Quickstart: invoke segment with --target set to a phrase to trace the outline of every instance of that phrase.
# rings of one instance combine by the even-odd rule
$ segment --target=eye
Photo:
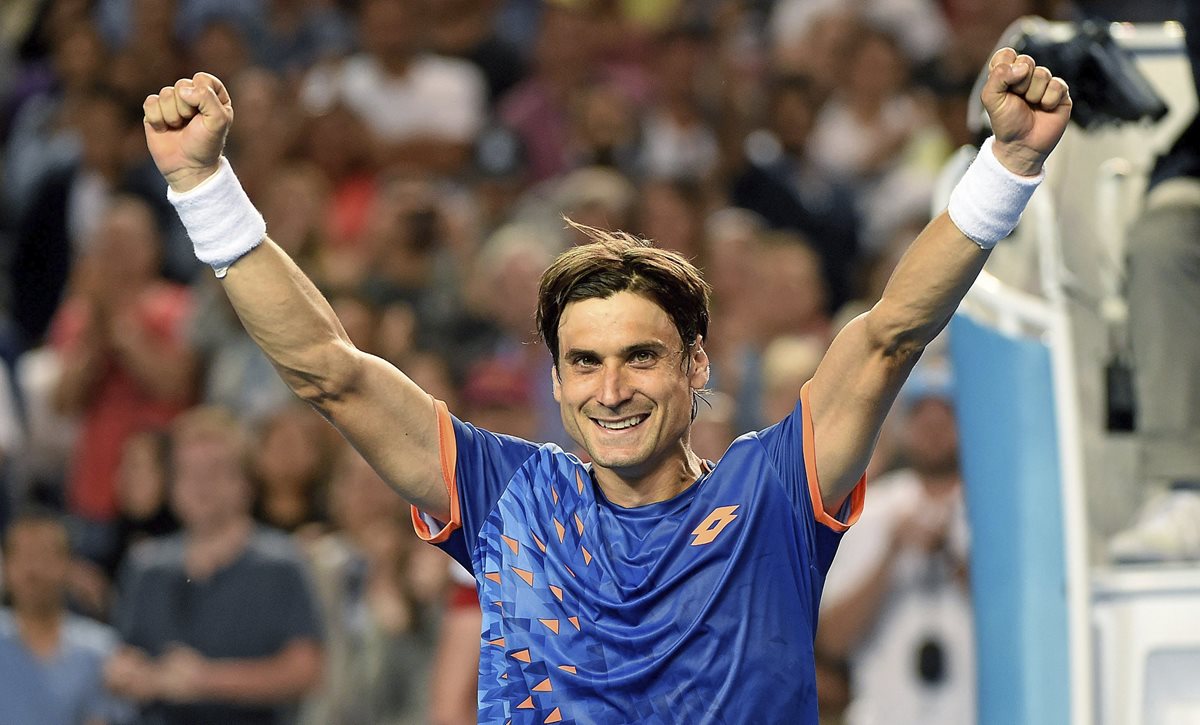
[[[599,360],[594,356],[586,354],[580,354],[571,357],[570,361],[571,365],[576,368],[585,369],[591,368],[599,365]]]
[[[633,351],[629,358],[630,362],[637,365],[647,365],[652,364],[657,361],[658,356],[654,351],[647,349]]]

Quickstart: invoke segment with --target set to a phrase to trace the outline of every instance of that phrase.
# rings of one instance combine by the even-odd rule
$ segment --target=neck
[[[47,658],[57,650],[63,610],[58,605],[32,608],[17,608],[14,613],[21,639],[31,651],[40,658]]]
[[[630,508],[648,505],[670,499],[687,489],[701,476],[703,470],[701,460],[691,449],[687,440],[681,440],[681,450],[648,472],[631,474],[593,464],[593,470],[596,481],[604,495],[611,503],[624,508]]]
[[[241,516],[210,528],[188,530],[185,560],[185,567],[191,577],[201,579],[209,577],[219,569],[231,563],[242,553],[249,538],[253,524],[248,517]]]

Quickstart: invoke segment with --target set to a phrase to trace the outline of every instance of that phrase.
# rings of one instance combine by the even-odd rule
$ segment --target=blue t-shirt
[[[443,472],[452,498],[452,521],[435,534],[414,510],[417,532],[445,549],[475,573],[483,616],[479,689],[479,723],[500,723],[813,723],[817,722],[813,645],[820,593],[841,534],[847,526],[824,513],[813,467],[811,421],[804,413],[805,389],[794,412],[777,425],[740,437],[696,483],[670,500],[630,509],[610,504],[592,480],[590,467],[552,444],[540,445],[492,433],[456,420],[438,403]],[[862,482],[839,513],[851,524],[862,506]]]
[[[59,647],[51,658],[43,660],[31,652],[20,637],[15,618],[9,610],[0,609],[0,725],[77,725],[87,720],[122,721],[132,714],[132,707],[106,692],[103,682],[103,666],[118,644],[116,633],[105,625],[70,614],[65,615],[61,625]]]

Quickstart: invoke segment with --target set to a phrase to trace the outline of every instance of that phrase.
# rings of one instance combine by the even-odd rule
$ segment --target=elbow
[[[912,324],[909,317],[896,310],[885,300],[881,300],[873,308],[851,324],[860,323],[864,326],[865,335],[873,354],[896,368],[905,368],[919,357],[932,337],[922,326]]]
[[[360,387],[364,372],[364,355],[347,342],[339,340],[331,344],[326,344],[317,352],[307,357],[310,363],[302,367],[278,367],[284,380],[298,397],[323,412],[335,407],[338,402],[345,399]]]

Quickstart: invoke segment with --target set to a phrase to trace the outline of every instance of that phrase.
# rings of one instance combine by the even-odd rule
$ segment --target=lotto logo
[[[733,513],[740,507],[737,505],[717,507],[691,532],[695,538],[690,542],[693,547],[711,543],[737,516]]]

